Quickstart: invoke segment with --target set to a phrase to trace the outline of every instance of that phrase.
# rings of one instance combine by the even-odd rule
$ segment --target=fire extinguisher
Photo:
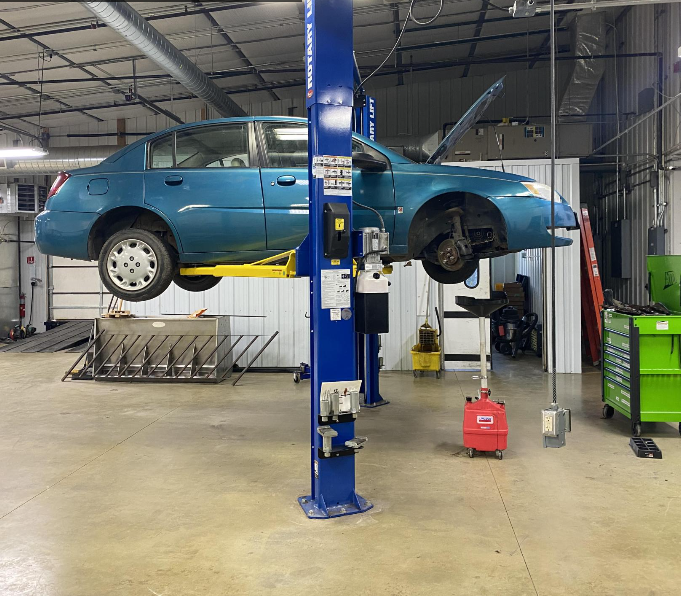
[[[20,296],[19,311],[19,315],[22,320],[26,317],[26,297],[25,293],[21,293]]]

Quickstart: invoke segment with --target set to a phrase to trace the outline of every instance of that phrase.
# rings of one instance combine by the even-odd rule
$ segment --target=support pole
[[[479,325],[480,349],[481,371],[481,395],[487,394],[488,386],[488,376],[486,354],[487,356],[486,341],[487,337],[486,330],[486,317],[478,317]]]
[[[324,157],[351,157],[353,97],[353,71],[352,0],[305,0],[306,102],[308,113],[308,171],[310,204],[309,217],[311,364],[311,494],[298,499],[308,518],[329,518],[366,511],[373,506],[355,492],[355,425],[352,417],[324,423],[320,414],[321,386],[335,385],[341,395],[348,384],[355,381],[357,370],[353,307],[352,250],[348,248],[347,256],[325,257],[324,205],[328,203],[346,204],[349,222],[345,224],[336,219],[336,226],[352,228],[352,195],[339,188],[325,190],[325,178],[312,176],[314,159]],[[348,287],[349,295],[340,289],[342,281]]]

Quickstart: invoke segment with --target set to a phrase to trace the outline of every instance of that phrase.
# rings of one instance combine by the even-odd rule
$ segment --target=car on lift
[[[173,281],[182,289],[199,292],[213,288],[220,280],[210,275],[188,276],[180,274],[180,267],[249,263],[298,247],[308,232],[308,121],[292,117],[242,117],[183,124],[146,137],[119,150],[97,166],[60,173],[50,189],[45,209],[36,219],[36,243],[42,254],[97,261],[101,278],[107,289],[119,298],[131,301],[149,300],[161,294]],[[480,259],[551,245],[551,191],[548,186],[518,175],[455,165],[437,164],[476,121],[503,86],[502,79],[487,90],[452,129],[426,163],[415,162],[363,136],[352,134],[353,228],[379,226],[377,212],[390,235],[390,254],[383,259],[386,263],[420,259],[430,277],[441,283],[461,283],[475,273]],[[557,228],[578,228],[575,214],[564,199],[555,194],[555,223]],[[556,237],[556,246],[571,245],[571,238]]]

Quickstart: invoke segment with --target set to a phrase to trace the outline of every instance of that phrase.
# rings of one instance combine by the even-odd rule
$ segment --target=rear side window
[[[300,123],[272,122],[264,122],[262,126],[269,166],[277,168],[296,167],[307,167],[308,161],[308,150],[307,146],[308,134],[307,125]]]
[[[161,138],[150,145],[150,165],[151,169],[160,168],[244,168],[250,166],[247,124],[238,124],[204,126],[186,130],[182,130]],[[175,146],[174,159],[173,158],[173,141]]]
[[[169,134],[154,141],[150,146],[150,167],[153,169],[173,168],[173,134]]]

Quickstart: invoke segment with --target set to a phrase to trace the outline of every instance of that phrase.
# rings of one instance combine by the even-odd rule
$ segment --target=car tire
[[[117,231],[105,242],[100,253],[98,263],[100,277],[106,288],[115,296],[126,301],[139,302],[156,298],[168,288],[178,270],[177,262],[173,249],[162,239],[150,231],[134,228]]]
[[[479,261],[477,260],[466,261],[462,267],[455,271],[449,271],[440,265],[427,260],[422,260],[423,267],[427,274],[434,280],[439,283],[448,284],[455,284],[464,282],[472,275],[473,275],[478,267]]]
[[[216,286],[220,282],[221,278],[210,275],[187,276],[178,274],[173,278],[173,282],[182,289],[191,292],[200,292],[208,290]]]

